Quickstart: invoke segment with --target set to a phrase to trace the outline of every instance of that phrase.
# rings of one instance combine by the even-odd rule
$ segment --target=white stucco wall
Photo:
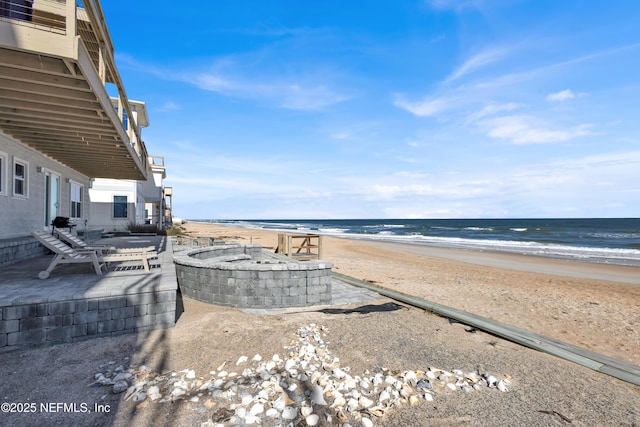
[[[140,185],[137,181],[129,180],[121,180],[100,178],[94,180],[92,187],[89,191],[89,195],[92,215],[88,222],[90,228],[101,228],[107,231],[126,231],[129,224],[144,224],[144,200],[141,194]],[[113,211],[113,206],[114,196],[126,196],[128,204],[126,218],[114,218]]]

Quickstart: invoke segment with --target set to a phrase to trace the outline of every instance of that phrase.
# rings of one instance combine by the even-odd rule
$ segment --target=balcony
[[[138,126],[123,126],[123,117],[135,117],[115,64],[113,47],[100,4],[98,0],[86,0],[82,4],[73,0],[5,0],[0,3],[0,130],[21,142],[92,178],[104,178],[146,180],[148,157]],[[117,93],[118,109],[114,108],[107,89]]]

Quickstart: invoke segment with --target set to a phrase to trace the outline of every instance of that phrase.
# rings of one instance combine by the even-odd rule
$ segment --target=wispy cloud
[[[484,0],[426,0],[427,4],[434,9],[443,10],[451,10],[460,11],[466,9],[478,9],[482,7],[484,3]]]
[[[567,89],[556,93],[552,93],[548,95],[547,96],[547,100],[553,102],[562,102],[566,100],[575,98],[577,96],[569,89]]]
[[[547,125],[534,117],[528,116],[512,115],[508,116],[498,117],[485,120],[478,123],[480,127],[485,129],[486,135],[491,138],[507,140],[515,144],[525,144],[548,143],[566,141],[576,138],[594,134],[590,129],[593,125],[585,124],[568,128],[555,128]]]
[[[475,55],[466,61],[451,74],[445,81],[445,83],[450,83],[485,66],[498,61],[508,55],[509,51],[503,48],[496,48],[487,50]]]
[[[458,102],[458,99],[453,97],[428,97],[420,101],[410,102],[412,101],[407,100],[405,96],[400,94],[395,94],[393,104],[397,107],[403,109],[417,116],[424,117],[436,115],[436,114],[451,108]]]
[[[522,105],[514,102],[508,102],[510,103],[498,104],[491,104],[484,107],[479,111],[473,113],[469,115],[466,121],[466,125],[477,121],[487,116],[495,115],[497,113],[507,111],[512,111],[522,107]]]
[[[170,112],[180,110],[182,109],[182,107],[172,101],[167,101],[158,108],[155,110],[158,112],[164,113],[165,112]]]

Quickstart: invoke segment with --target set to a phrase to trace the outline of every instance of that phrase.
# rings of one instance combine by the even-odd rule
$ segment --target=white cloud
[[[506,49],[491,49],[480,53],[472,57],[452,73],[444,82],[451,82],[460,78],[486,65],[490,64],[499,60],[506,56],[508,52]]]
[[[158,108],[155,110],[158,112],[168,112],[180,110],[182,109],[179,105],[171,101],[167,101]]]
[[[411,102],[405,99],[404,95],[396,95],[393,103],[395,106],[405,110],[417,116],[423,117],[435,115],[440,112],[449,109],[456,103],[456,99],[443,97],[437,98],[426,98],[421,101]]]
[[[264,99],[277,104],[283,108],[295,110],[318,110],[348,100],[350,96],[342,94],[325,84],[316,82],[309,78],[302,79],[312,81],[303,83],[293,81],[264,78],[263,80],[253,78],[245,79],[239,76],[235,77],[226,77],[218,73],[202,73],[193,75],[184,75],[182,80],[188,83],[193,84],[202,89],[218,93],[225,96],[249,99]]]
[[[467,117],[466,124],[474,122],[484,117],[496,114],[497,113],[507,111],[512,111],[521,107],[522,104],[511,102],[510,103],[500,104],[491,104],[484,107],[481,110],[471,114]]]
[[[567,141],[579,137],[594,134],[590,131],[591,125],[586,124],[564,129],[552,128],[544,124],[538,124],[536,119],[531,117],[514,115],[489,119],[479,122],[480,127],[484,129],[487,136],[497,139],[505,139],[510,141],[515,144],[523,144],[546,143]]]
[[[435,9],[441,10],[452,9],[450,10],[460,11],[464,9],[469,8],[480,9],[484,3],[484,0],[426,0],[428,5]]]
[[[566,100],[575,98],[577,96],[569,89],[567,89],[556,93],[552,93],[548,95],[547,96],[547,100],[553,102],[562,102]]]

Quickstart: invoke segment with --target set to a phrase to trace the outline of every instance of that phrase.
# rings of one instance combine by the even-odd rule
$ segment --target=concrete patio
[[[91,263],[58,265],[48,279],[40,280],[37,274],[48,267],[53,255],[43,256],[3,267],[0,276],[0,352],[21,348],[53,345],[81,341],[89,339],[173,327],[177,322],[182,310],[181,297],[173,257],[174,253],[193,248],[193,246],[179,246],[172,237],[151,235],[131,235],[133,236],[103,238],[91,244],[124,248],[153,246],[158,253],[158,258],[150,261],[151,272],[146,273],[140,262],[132,261],[110,264],[103,276],[96,275]],[[255,315],[282,313],[373,301],[383,299],[379,294],[352,286],[334,278],[331,287],[331,303],[307,307],[283,308],[268,307],[245,311]]]
[[[53,255],[36,258],[3,267],[0,276],[0,351],[7,351],[26,346],[52,345],[153,329],[172,327],[176,321],[176,303],[178,286],[175,273],[171,240],[165,236],[145,235],[102,239],[93,243],[121,248],[154,246],[159,258],[150,261],[151,272],[145,273],[141,263],[134,261],[110,264],[103,276],[96,275],[91,264],[70,264],[57,266],[48,279],[40,280],[37,274],[48,267]]]

